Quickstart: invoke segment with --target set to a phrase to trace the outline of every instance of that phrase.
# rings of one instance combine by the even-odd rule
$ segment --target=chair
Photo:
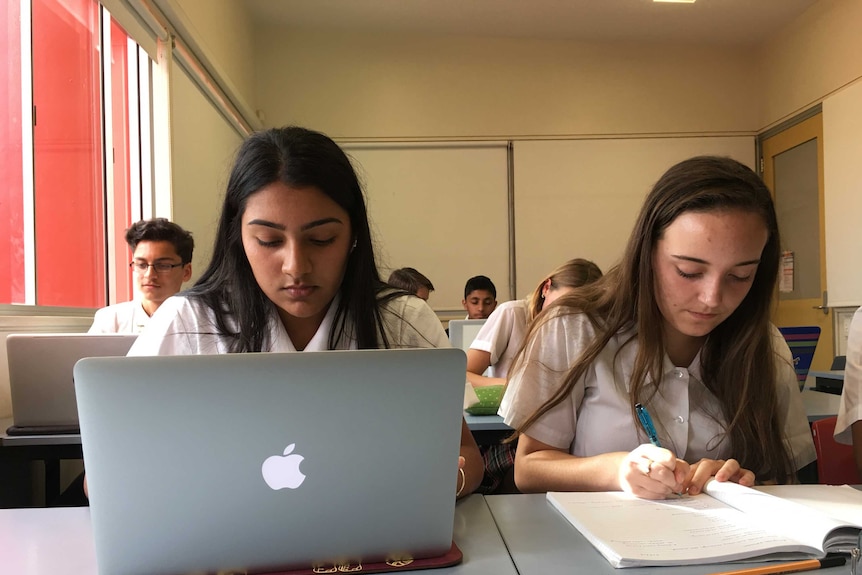
[[[853,446],[837,443],[833,437],[837,416],[816,420],[811,426],[817,459],[818,480],[820,484],[839,485],[847,484],[853,485],[862,483],[855,461],[853,450]]]
[[[778,328],[790,348],[800,390],[804,388],[805,383],[819,338],[821,330],[819,326],[795,326],[791,327],[782,327]]]

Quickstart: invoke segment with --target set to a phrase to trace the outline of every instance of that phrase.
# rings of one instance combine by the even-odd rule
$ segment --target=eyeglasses
[[[129,263],[129,268],[134,270],[141,274],[145,274],[150,266],[153,268],[155,272],[161,274],[170,272],[174,268],[185,265],[182,262],[173,264],[165,262],[159,262],[151,264],[143,261],[134,261]]]

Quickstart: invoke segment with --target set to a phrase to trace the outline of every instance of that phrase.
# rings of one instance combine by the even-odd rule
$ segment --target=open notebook
[[[547,500],[615,567],[691,565],[746,560],[782,560],[826,557],[827,552],[846,552],[855,547],[862,523],[862,493],[850,487],[808,485],[790,486],[795,491],[776,491],[779,497],[762,490],[743,487],[733,483],[720,483],[713,480],[707,483],[704,494],[656,501],[642,499],[620,492],[547,493]],[[846,510],[843,516],[834,511],[839,508],[855,509],[855,514]]]

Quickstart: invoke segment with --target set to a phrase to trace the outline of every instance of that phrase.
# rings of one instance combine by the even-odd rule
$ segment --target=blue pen
[[[641,425],[648,437],[650,442],[657,447],[661,447],[661,445],[651,417],[645,407],[638,402],[635,406],[636,414]]]

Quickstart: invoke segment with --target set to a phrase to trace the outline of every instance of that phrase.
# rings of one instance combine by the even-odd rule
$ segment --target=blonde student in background
[[[554,270],[539,283],[532,294],[526,299],[505,302],[496,307],[473,341],[467,353],[467,378],[473,386],[504,385],[512,361],[522,345],[529,325],[539,313],[559,298],[569,293],[576,288],[594,282],[602,276],[600,268],[593,262],[578,258],[568,261]],[[480,490],[484,493],[494,493],[499,487],[507,492],[513,491],[511,475],[515,454],[515,442],[480,446],[485,463],[485,473]],[[490,366],[491,372],[488,377],[483,375]]]
[[[176,224],[164,218],[155,218],[136,222],[125,231],[125,239],[132,253],[132,260],[128,266],[132,269],[136,293],[135,300],[105,307],[97,310],[88,333],[140,333],[146,326],[151,316],[166,299],[180,291],[183,283],[191,279],[194,242],[192,234]]]
[[[699,493],[709,478],[749,485],[759,482],[793,482],[796,471],[815,459],[813,443],[787,344],[769,320],[776,284],[781,246],[772,197],[760,178],[747,167],[729,158],[695,157],[673,166],[661,177],[645,200],[620,263],[597,281],[570,294],[537,318],[529,330],[524,350],[515,360],[501,408],[505,421],[519,432],[514,478],[521,491],[627,491],[639,497],[657,499],[676,493]],[[639,402],[652,414],[661,448],[650,443],[635,414]]]
[[[501,304],[493,311],[474,339],[467,354],[467,377],[473,386],[482,386],[504,384],[511,362],[522,344],[529,324],[544,308],[575,288],[592,282],[601,277],[602,273],[599,267],[593,262],[580,258],[570,260],[557,268],[541,281],[531,295],[525,299],[508,301]],[[491,366],[492,374],[488,378],[482,375]]]
[[[171,355],[261,352],[293,352],[356,349],[449,347],[441,323],[424,301],[387,286],[378,275],[363,193],[350,161],[338,145],[325,135],[295,126],[258,132],[248,137],[239,149],[228,182],[210,264],[194,286],[182,294],[168,299],[130,350],[129,355]],[[472,493],[482,479],[483,467],[478,447],[462,419],[459,473],[453,479],[453,497]],[[393,465],[397,465],[397,454],[393,454]]]
[[[862,307],[855,312],[850,325],[847,343],[845,374],[835,431],[835,439],[839,442],[853,445],[856,466],[862,477]]]

